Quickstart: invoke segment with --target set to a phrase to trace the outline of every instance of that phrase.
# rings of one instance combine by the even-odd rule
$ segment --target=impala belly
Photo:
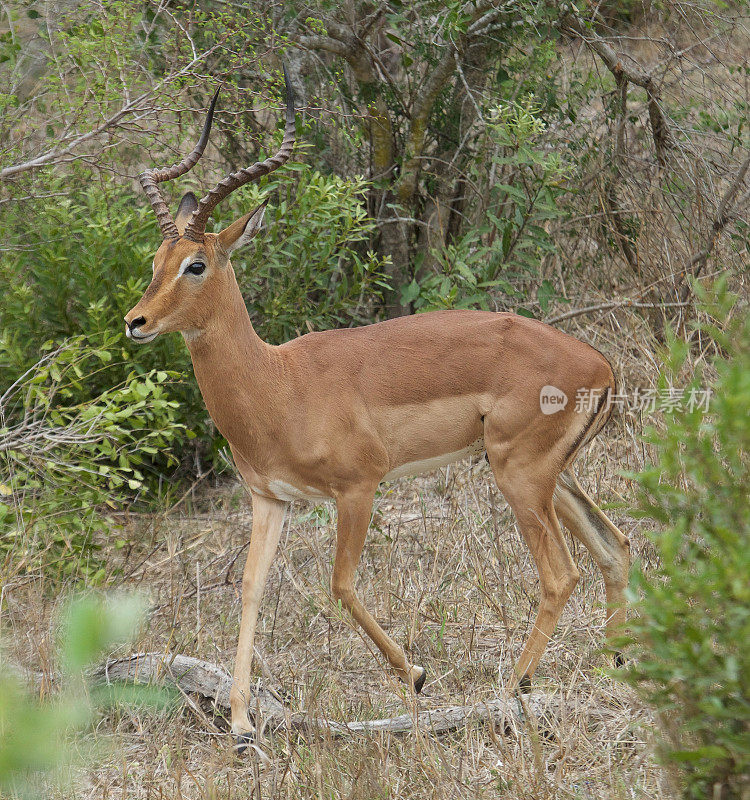
[[[331,499],[330,496],[313,487],[305,486],[301,488],[281,480],[270,480],[267,486],[267,494],[276,499],[284,501],[305,500]]]
[[[421,460],[415,461],[401,465],[392,470],[384,476],[383,480],[393,480],[403,477],[419,475],[447,465],[463,459],[483,454],[485,449],[484,438],[480,438],[467,447],[460,450]]]
[[[432,457],[403,464],[388,472],[381,480],[395,480],[399,478],[420,475],[461,460],[482,455],[485,451],[484,438],[480,438],[466,448]],[[249,484],[251,489],[261,495],[287,502],[298,500],[322,500],[331,499],[331,496],[312,486],[297,486],[282,480],[269,480],[263,487],[256,482]]]

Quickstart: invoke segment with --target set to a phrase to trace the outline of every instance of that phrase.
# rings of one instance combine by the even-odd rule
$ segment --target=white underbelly
[[[285,481],[277,480],[272,480],[265,484],[261,485],[247,483],[251,491],[262,496],[277,500],[288,502],[296,500],[318,500],[331,499],[330,495],[328,495],[310,486],[299,487],[291,484]]]
[[[317,500],[330,499],[330,496],[310,486],[299,487],[280,480],[270,480],[268,484],[267,494],[276,499],[289,502],[295,500]]]
[[[398,478],[422,474],[466,458],[478,456],[485,452],[484,438],[480,438],[469,446],[461,450],[436,456],[432,458],[406,463],[397,467],[384,476],[383,480],[394,480]]]
[[[414,476],[428,472],[466,458],[478,456],[485,452],[484,439],[480,438],[469,446],[458,451],[443,454],[430,458],[407,463],[393,469],[384,476],[383,480],[393,480],[403,477]],[[249,486],[252,490],[260,494],[275,499],[288,502],[296,500],[320,500],[331,499],[331,496],[311,486],[296,486],[281,480],[269,480],[266,486]]]

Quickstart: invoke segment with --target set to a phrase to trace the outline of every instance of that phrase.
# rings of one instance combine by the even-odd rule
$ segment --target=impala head
[[[248,243],[259,231],[265,210],[265,202],[234,222],[218,234],[206,233],[205,228],[211,213],[218,203],[236,189],[273,171],[289,159],[295,141],[295,111],[287,74],[284,68],[287,99],[285,132],[281,147],[275,156],[228,175],[199,202],[191,192],[184,195],[173,219],[157,184],[181,176],[191,169],[201,156],[207,144],[218,94],[214,95],[201,136],[194,150],[178,164],[168,168],[147,170],[138,177],[151,203],[164,238],[154,257],[152,280],[141,299],[125,316],[126,336],[140,343],[150,342],[161,333],[180,331],[188,335],[200,334],[215,314],[219,313],[229,300],[234,278],[229,261],[231,253]]]

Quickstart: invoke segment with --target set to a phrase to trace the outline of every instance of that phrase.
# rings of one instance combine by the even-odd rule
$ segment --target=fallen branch
[[[525,695],[521,698],[512,697],[411,713],[378,720],[340,722],[304,713],[292,713],[268,690],[258,684],[252,687],[249,709],[257,725],[307,732],[323,733],[335,737],[347,737],[385,732],[399,734],[417,730],[438,734],[450,732],[474,723],[490,722],[503,732],[527,725],[530,718],[543,728],[554,728],[561,717],[560,699],[539,693]],[[134,654],[125,658],[109,660],[91,672],[92,681],[104,683],[125,682],[140,684],[157,683],[178,688],[185,695],[197,694],[212,701],[215,708],[229,710],[229,694],[232,683],[232,677],[220,666],[193,657],[152,652]],[[39,686],[50,681],[44,674],[13,668],[14,672]]]
[[[502,731],[512,730],[516,726],[524,726],[529,717],[548,723],[543,727],[552,728],[559,719],[559,709],[555,708],[549,696],[539,694],[524,695],[523,699],[511,698],[500,699],[463,706],[455,706],[401,715],[391,718],[370,721],[337,723],[321,718],[311,720],[303,715],[293,715],[292,727],[304,729],[325,729],[336,735],[370,734],[379,732],[406,733],[417,729],[437,734],[450,732],[464,727],[473,722],[490,722]]]
[[[522,723],[527,713],[541,719],[556,719],[558,715],[554,712],[549,698],[541,694],[529,695],[523,699],[523,705],[517,698],[501,699],[464,706],[454,706],[377,720],[339,722],[302,713],[291,713],[267,690],[261,687],[251,687],[250,711],[253,716],[260,714],[262,723],[307,732],[323,732],[335,736],[350,736],[382,732],[405,733],[415,729],[444,733],[463,727],[473,721],[491,721],[503,729]],[[228,709],[232,677],[219,666],[193,657],[155,653],[139,653],[126,658],[109,661],[94,671],[94,679],[104,681],[124,681],[145,684],[159,682],[175,686],[188,694],[195,693],[212,700],[217,708]]]

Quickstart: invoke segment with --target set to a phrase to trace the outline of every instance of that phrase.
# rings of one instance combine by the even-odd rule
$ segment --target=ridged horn
[[[157,185],[159,183],[176,178],[186,173],[195,165],[202,155],[207,144],[212,124],[215,108],[221,86],[214,94],[201,135],[194,149],[181,161],[168,168],[147,170],[139,175],[139,180],[152,206],[161,230],[164,239],[179,239],[179,232],[165,201]]]
[[[230,174],[221,181],[204,197],[198,202],[198,207],[194,212],[185,229],[184,237],[195,242],[203,241],[207,222],[212,212],[221,201],[238,188],[248,183],[255,181],[278,168],[289,160],[295,143],[295,114],[294,99],[285,65],[283,68],[286,94],[285,131],[282,143],[278,152],[272,157]]]

